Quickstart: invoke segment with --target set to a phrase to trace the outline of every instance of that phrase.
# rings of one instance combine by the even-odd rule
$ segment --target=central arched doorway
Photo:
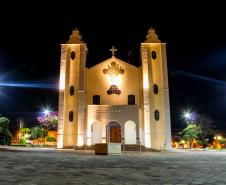
[[[106,134],[107,142],[116,143],[121,143],[121,127],[119,123],[115,121],[112,121],[108,123],[106,127]]]

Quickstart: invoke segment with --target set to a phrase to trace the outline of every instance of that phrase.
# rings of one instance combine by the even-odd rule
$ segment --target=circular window
[[[71,59],[74,60],[75,58],[75,51],[72,51],[71,54]]]
[[[153,90],[154,94],[158,94],[158,85],[156,84],[153,85]]]
[[[74,111],[70,111],[69,114],[69,121],[72,122],[74,117],[73,112]]]
[[[157,55],[155,51],[152,51],[151,53],[152,59],[156,59],[157,57]]]
[[[158,121],[160,118],[160,114],[158,110],[155,110],[154,115],[156,121]]]
[[[74,95],[74,86],[72,86],[74,85],[70,86],[70,94],[71,96]]]

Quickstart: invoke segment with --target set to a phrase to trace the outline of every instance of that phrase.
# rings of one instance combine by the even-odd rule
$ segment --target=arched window
[[[160,118],[160,114],[158,110],[155,110],[154,113],[155,120],[158,121]]]
[[[152,59],[156,59],[157,57],[157,55],[155,51],[152,51],[151,53]]]
[[[93,98],[93,104],[96,105],[100,105],[100,95],[94,95]]]
[[[135,105],[135,95],[128,95],[128,105]]]
[[[158,94],[158,85],[156,84],[153,85],[153,90],[154,94]]]
[[[71,59],[74,60],[76,55],[74,50],[73,52],[72,50],[71,55]]]
[[[70,94],[71,96],[74,95],[74,86],[72,86],[74,85],[70,86]]]
[[[69,114],[69,121],[72,122],[74,118],[74,116],[73,111],[70,111]]]

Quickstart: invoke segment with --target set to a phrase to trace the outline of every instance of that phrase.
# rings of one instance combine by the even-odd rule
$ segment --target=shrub
[[[222,139],[218,141],[220,142],[218,143],[222,144],[226,144],[226,139]]]
[[[20,144],[26,145],[26,139],[25,138],[21,138],[20,140]]]
[[[46,141],[51,142],[56,142],[56,138],[54,137],[48,136],[46,139]]]
[[[204,148],[206,148],[208,145],[208,141],[204,139],[203,140],[199,140],[196,142]]]

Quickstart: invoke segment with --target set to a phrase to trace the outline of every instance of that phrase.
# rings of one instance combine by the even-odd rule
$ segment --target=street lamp
[[[51,111],[49,107],[45,107],[42,111],[42,115],[43,113],[46,117],[47,116],[49,115]]]
[[[47,108],[43,110],[44,115],[49,115],[50,111],[48,108]]]
[[[187,111],[183,113],[183,117],[187,120],[186,121],[188,125],[188,122],[191,117],[191,112]]]

